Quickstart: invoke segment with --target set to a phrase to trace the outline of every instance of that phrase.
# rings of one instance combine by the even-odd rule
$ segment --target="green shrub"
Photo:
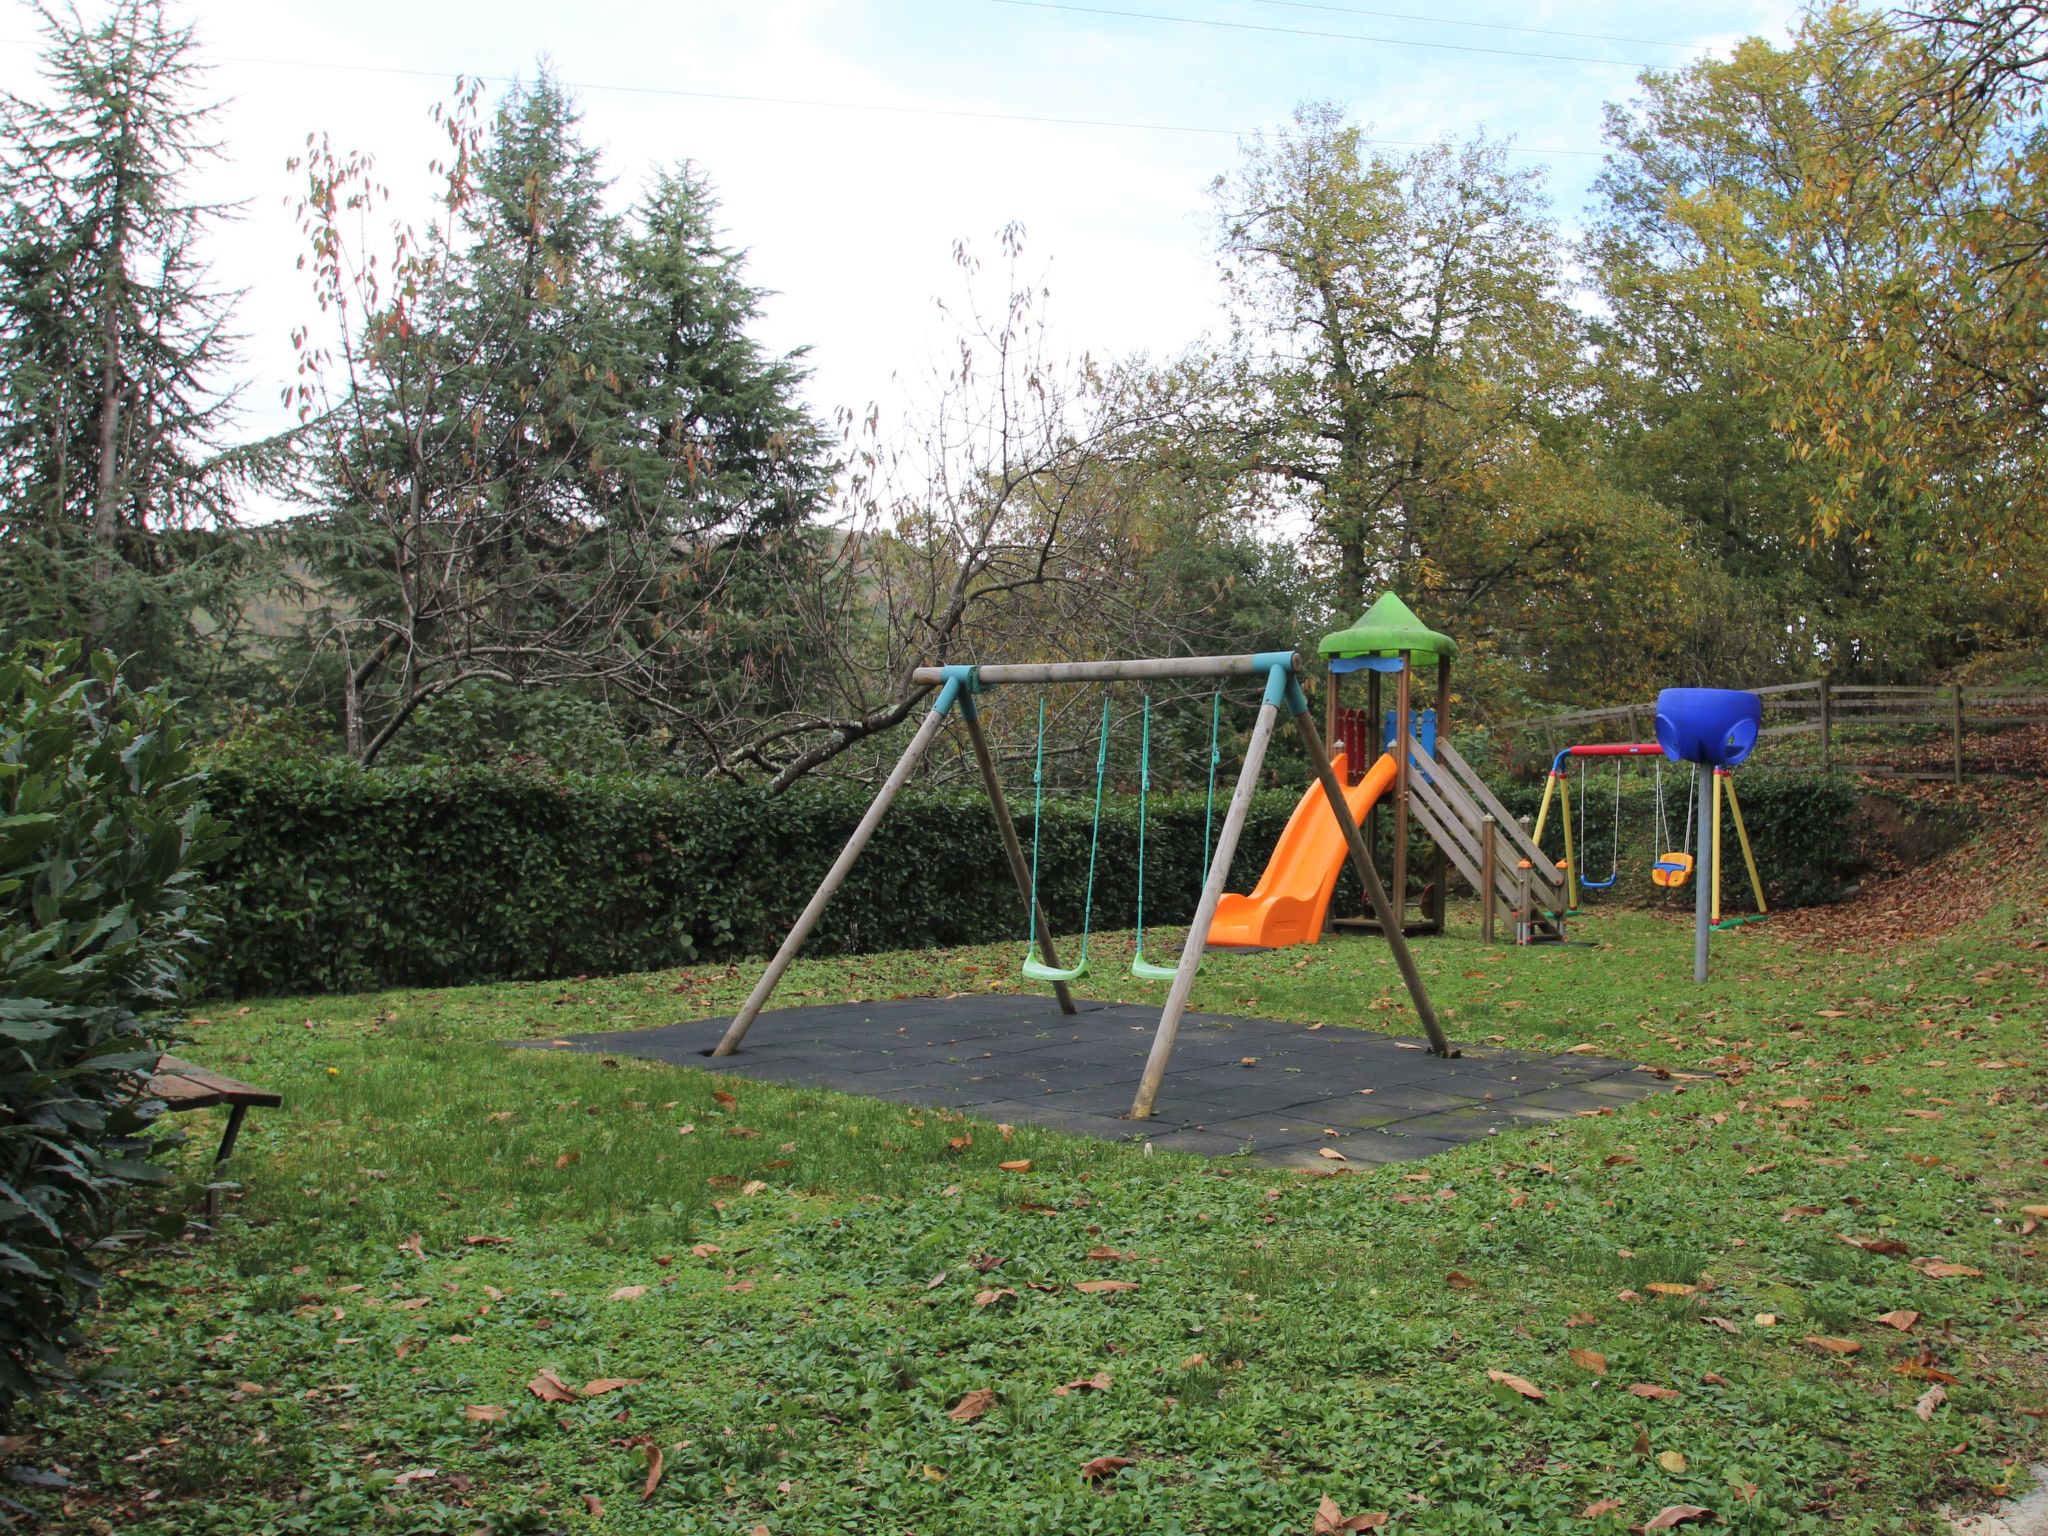
[[[210,980],[235,994],[326,991],[599,974],[759,955],[772,949],[802,908],[865,809],[870,791],[835,785],[802,786],[776,798],[752,786],[638,777],[555,777],[513,769],[424,767],[366,770],[325,759],[216,767],[209,796],[239,842],[212,872],[223,890],[228,932]],[[978,793],[911,792],[894,808],[814,934],[810,953],[840,953],[981,942],[1022,935],[1021,908],[987,803]],[[1186,921],[1197,899],[1204,829],[1201,795],[1155,797],[1147,830],[1147,901],[1154,921]],[[1078,928],[1086,879],[1091,802],[1065,798],[1047,804],[1040,850],[1042,901],[1062,932]],[[1136,800],[1106,803],[1095,902],[1098,927],[1129,927],[1135,912]],[[1255,876],[1295,801],[1291,793],[1258,796],[1236,867]],[[1028,849],[1029,809],[1015,807]]]
[[[220,840],[200,801],[203,782],[167,697],[127,689],[109,656],[96,656],[83,676],[68,648],[37,659],[22,649],[0,656],[0,1061],[0,1409],[32,1390],[41,1376],[61,1369],[70,1320],[93,1290],[124,1196],[162,1176],[149,1160],[165,1141],[150,1130],[159,1106],[138,1096],[158,1055],[172,1037],[176,1006],[207,919],[195,862],[220,854]]]
[[[1850,776],[1783,772],[1749,767],[1734,774],[1744,818],[1769,901],[1775,906],[1808,906],[1834,901],[1866,867],[1860,832],[1859,787]],[[1624,767],[1618,852],[1613,840],[1616,817],[1612,760],[1589,769],[1583,800],[1576,770],[1571,775],[1574,839],[1578,841],[1583,808],[1585,837],[1578,851],[1580,869],[1601,880],[1618,864],[1620,877],[1611,889],[1592,893],[1589,901],[1673,902],[1690,908],[1693,898],[1691,885],[1668,895],[1649,879],[1650,866],[1662,851],[1694,851],[1699,823],[1695,818],[1691,839],[1686,836],[1687,782],[1683,771],[1664,766],[1670,848],[1662,848],[1648,772],[1639,766]],[[1733,820],[1723,803],[1723,904],[1730,911],[1747,911],[1753,903]],[[1496,786],[1504,807],[1533,823],[1543,796],[1543,783]],[[1553,805],[1544,841],[1546,851],[1562,856],[1558,808]],[[1707,812],[1696,804],[1694,818]]]
[[[556,777],[504,768],[361,768],[324,759],[238,760],[215,769],[210,798],[240,842],[212,873],[224,890],[229,930],[209,979],[236,994],[310,992],[599,974],[763,955],[785,933],[864,810],[868,790],[820,784],[773,798],[754,787],[634,777]],[[856,952],[1023,938],[1022,913],[986,803],[978,792],[910,792],[893,810],[816,931],[809,953]],[[1775,901],[1833,896],[1855,860],[1854,792],[1841,781],[1751,774],[1743,779],[1744,804]],[[1200,794],[1155,797],[1147,833],[1147,911],[1153,923],[1186,923],[1198,896],[1204,821]],[[1090,799],[1077,795],[1047,803],[1041,849],[1043,902],[1060,932],[1078,929],[1088,860]],[[1136,799],[1115,795],[1105,804],[1095,903],[1098,927],[1129,928],[1135,915]],[[1257,794],[1232,873],[1232,889],[1249,889],[1296,803],[1298,789]],[[1625,799],[1623,857],[1632,874],[1605,899],[1651,899],[1647,793]],[[1588,820],[1603,872],[1613,801],[1595,793]],[[1508,791],[1509,808],[1534,814],[1538,791]],[[1012,804],[1028,849],[1032,818],[1021,794]],[[1355,909],[1354,880],[1346,873],[1339,898]],[[1738,908],[1739,880],[1724,887]]]

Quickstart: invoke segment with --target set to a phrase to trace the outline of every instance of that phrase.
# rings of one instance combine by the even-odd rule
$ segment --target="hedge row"
[[[765,954],[788,928],[864,809],[864,791],[821,785],[772,798],[751,787],[638,779],[547,778],[494,768],[362,770],[346,764],[304,760],[216,769],[210,801],[240,841],[213,869],[228,922],[212,984],[237,995],[439,985],[622,972]],[[1021,938],[1020,908],[987,806],[978,794],[913,793],[892,812],[818,929],[810,953],[857,952]],[[1853,859],[1853,791],[1830,780],[1750,776],[1743,795],[1759,854],[1783,896],[1810,901],[1833,893]],[[1198,894],[1204,819],[1200,795],[1155,797],[1147,830],[1147,905],[1155,920],[1186,922]],[[1062,932],[1078,928],[1088,863],[1089,803],[1066,799],[1046,808],[1040,858],[1043,901]],[[1097,927],[1129,928],[1136,908],[1137,804],[1119,797],[1105,806],[1095,899]],[[1248,889],[1296,802],[1296,791],[1259,793],[1233,871],[1233,889]],[[1534,813],[1536,790],[1509,789],[1509,808]],[[1020,809],[1020,831],[1029,846],[1030,816]]]

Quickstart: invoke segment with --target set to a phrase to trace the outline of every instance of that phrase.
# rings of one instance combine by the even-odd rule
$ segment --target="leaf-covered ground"
[[[216,1007],[189,1054],[285,1092],[285,1110],[252,1115],[226,1235],[137,1258],[90,1327],[92,1390],[47,1401],[14,1448],[25,1527],[63,1533],[773,1532],[1304,1533],[1315,1530],[1616,1532],[1683,1522],[1743,1532],[1933,1530],[1939,1503],[1983,1504],[2039,1452],[2048,1202],[2042,876],[1976,851],[1957,863],[2001,894],[1961,930],[1840,953],[1819,934],[1746,927],[1717,939],[1715,981],[1690,985],[1690,928],[1672,914],[1591,915],[1577,930],[1592,948],[1482,949],[1469,911],[1417,951],[1458,1037],[1555,1048],[1582,1043],[1701,1076],[1677,1096],[1496,1139],[1417,1166],[1297,1178],[1235,1160],[1202,1161],[633,1061],[502,1050],[500,1040],[662,1023],[731,1009],[750,969]],[[1383,946],[1344,942],[1208,963],[1197,1007],[1408,1033],[1412,1026]],[[780,1002],[1017,986],[1007,948],[798,964]],[[1098,995],[1157,995],[1117,974],[1114,939],[1102,942]]]

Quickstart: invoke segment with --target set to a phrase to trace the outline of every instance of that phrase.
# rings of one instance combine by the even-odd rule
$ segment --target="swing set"
[[[1220,751],[1221,688],[1233,679],[1262,681],[1263,693],[1228,808],[1211,842],[1209,818],[1205,818],[1202,890],[1179,958],[1172,966],[1143,959],[1143,838],[1150,773],[1150,699],[1145,700],[1141,776],[1137,977],[1171,982],[1130,1112],[1135,1120],[1151,1116],[1272,736],[1283,709],[1290,717],[1346,845],[1434,1055],[1455,1056],[1443,1030],[1299,685],[1295,653],[1282,651],[1235,656],[919,667],[912,673],[916,683],[937,691],[931,707],[852,834],[710,1055],[730,1056],[739,1046],[939,730],[955,717],[968,735],[1017,890],[1027,912],[1028,948],[1022,974],[1051,986],[1062,1014],[1076,1013],[1069,984],[1087,975],[1111,717],[1106,693],[1098,733],[1094,812],[1080,950],[1072,966],[1062,963],[1038,895],[1040,816],[1034,815],[1032,854],[1026,859],[980,718],[977,697],[993,686],[1140,683],[1172,679],[1218,679],[1219,689],[1212,699],[1209,795],[1211,813]],[[1034,812],[1043,811],[1045,701],[1041,699],[1033,784]]]
[[[1068,983],[1089,975],[1088,955],[1100,837],[1102,804],[1110,735],[1110,698],[1105,692],[1099,732],[1089,856],[1079,953],[1074,966],[1060,967],[1039,957],[1037,951],[1039,903],[1040,831],[1043,821],[1044,746],[1047,704],[1040,695],[1034,766],[1033,834],[1027,903],[1030,917],[1022,975],[1050,983]],[[1150,788],[1151,697],[1143,697],[1137,861],[1136,942],[1130,973],[1138,979],[1172,981],[1179,967],[1149,962],[1144,955],[1144,911],[1147,811]],[[1219,746],[1221,690],[1213,694],[1205,808],[1204,849],[1199,878],[1206,882],[1210,855],[1216,770],[1221,758]]]
[[[1556,866],[1564,873],[1568,911],[1577,912],[1580,890],[1605,890],[1616,884],[1619,874],[1621,783],[1625,759],[1649,757],[1654,765],[1652,835],[1661,851],[1650,868],[1651,881],[1662,890],[1676,891],[1689,884],[1695,869],[1695,856],[1690,852],[1700,773],[1697,763],[1690,772],[1683,835],[1674,843],[1669,826],[1669,803],[1662,770],[1665,754],[1657,743],[1580,744],[1561,749],[1552,761],[1532,837],[1540,847],[1553,803],[1559,806],[1565,857]],[[1730,768],[1712,768],[1711,817],[1712,863],[1711,924],[1719,929],[1765,919],[1769,911]],[[1581,853],[1591,857],[1586,822],[1588,759],[1613,758],[1615,763],[1609,868],[1605,879],[1593,879],[1577,870]],[[1747,869],[1756,906],[1754,913],[1722,918],[1719,850],[1724,791]],[[1573,836],[1572,791],[1566,762],[1576,758],[1579,768],[1578,838]]]

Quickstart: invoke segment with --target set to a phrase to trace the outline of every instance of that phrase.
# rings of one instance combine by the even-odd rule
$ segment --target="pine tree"
[[[199,98],[192,30],[170,22],[163,0],[123,0],[96,22],[40,4],[46,99],[0,96],[0,485],[0,542],[13,575],[0,602],[0,630],[20,636],[79,635],[145,656],[140,671],[160,675],[176,665],[193,608],[213,598],[235,551],[204,533],[228,523],[236,457],[217,452],[233,397],[219,382],[234,348],[227,328],[234,295],[211,288],[198,247],[223,210],[189,200],[184,184],[194,164],[212,151],[204,135],[213,107]]]
[[[735,670],[758,673],[733,647],[760,611],[774,612],[775,561],[817,545],[807,522],[832,480],[822,432],[798,402],[799,364],[767,354],[748,335],[760,297],[739,278],[739,257],[716,244],[709,194],[687,174],[660,177],[646,203],[625,217],[609,211],[598,154],[581,140],[574,101],[546,72],[507,95],[484,134],[448,118],[458,153],[446,169],[453,215],[438,233],[401,253],[399,287],[380,295],[342,294],[339,264],[324,263],[330,312],[373,317],[345,346],[354,387],[327,419],[323,472],[333,490],[330,510],[309,533],[322,575],[350,598],[350,613],[322,615],[321,636],[340,638],[348,669],[342,704],[352,750],[374,759],[422,706],[456,688],[566,688],[610,702],[629,730],[697,719]],[[307,207],[317,249],[338,236],[332,212],[358,194],[364,165],[316,156]]]

